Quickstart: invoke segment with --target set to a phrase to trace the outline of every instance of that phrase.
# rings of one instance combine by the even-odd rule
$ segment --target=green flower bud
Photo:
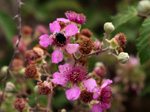
[[[3,66],[1,70],[2,74],[7,74],[7,72],[8,66]]]
[[[143,0],[139,2],[138,5],[138,12],[142,14],[150,14],[150,1],[148,0]]]
[[[95,65],[95,67],[97,67],[104,66],[102,62],[97,62]]]
[[[6,87],[6,91],[14,91],[12,90],[16,87],[15,86],[12,82],[7,82]]]
[[[104,24],[104,29],[106,33],[110,33],[114,31],[115,27],[114,26],[111,22],[108,22]]]
[[[128,53],[122,52],[118,55],[118,61],[123,64],[127,63],[129,59],[129,57]]]
[[[38,85],[37,84],[34,88],[34,92],[37,93],[38,93],[39,89]]]

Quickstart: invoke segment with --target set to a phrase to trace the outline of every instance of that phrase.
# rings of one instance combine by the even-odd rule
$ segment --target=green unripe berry
[[[1,70],[2,74],[7,74],[7,72],[8,66],[3,66]]]
[[[138,5],[138,12],[141,14],[150,14],[150,1],[148,0],[143,0],[139,2]]]
[[[104,24],[104,29],[106,33],[110,33],[114,31],[115,27],[114,26],[111,22],[108,22]]]
[[[38,85],[37,84],[34,88],[34,92],[37,93],[38,93],[39,89]]]
[[[122,52],[118,55],[118,61],[123,64],[127,63],[129,59],[129,57],[128,53]]]

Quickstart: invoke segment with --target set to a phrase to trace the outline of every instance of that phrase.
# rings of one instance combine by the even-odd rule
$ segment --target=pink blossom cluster
[[[59,85],[70,87],[65,93],[68,100],[76,100],[81,97],[80,96],[83,90],[88,92],[92,94],[92,99],[94,103],[89,102],[93,107],[90,112],[102,112],[102,111],[110,108],[111,104],[111,100],[112,94],[111,90],[110,85],[112,81],[108,79],[106,80],[102,80],[101,85],[99,85],[95,79],[88,76],[88,68],[80,64],[76,64],[74,65],[67,63],[64,64],[58,66],[59,72],[55,72],[52,79],[51,80],[54,84]],[[77,34],[80,33],[80,25],[85,23],[86,19],[86,17],[82,14],[78,14],[72,11],[67,11],[65,14],[67,18],[58,18],[53,22],[49,24],[49,28],[51,33],[53,33],[51,35],[45,34],[42,35],[38,38],[40,39],[39,44],[44,47],[52,46],[54,49],[53,54],[52,52],[51,57],[52,63],[58,63],[62,61],[63,61],[63,52],[66,52],[70,54],[78,53],[79,51],[79,45],[76,41],[72,41]],[[97,48],[95,49],[99,50],[100,42],[97,40],[95,43]],[[84,97],[84,93],[82,96]]]

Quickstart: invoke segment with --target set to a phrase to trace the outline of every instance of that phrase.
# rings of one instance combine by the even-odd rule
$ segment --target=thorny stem
[[[16,17],[18,18],[18,40],[17,40],[15,49],[10,62],[7,70],[6,78],[4,80],[4,86],[1,97],[0,98],[0,108],[2,103],[2,102],[5,92],[6,85],[8,78],[10,75],[10,68],[12,64],[12,62],[18,52],[18,47],[20,42],[21,36],[21,7],[22,3],[21,0],[18,0],[18,13]]]
[[[150,17],[150,15],[143,15],[138,13],[137,15],[140,17],[144,18],[144,19],[148,17]]]

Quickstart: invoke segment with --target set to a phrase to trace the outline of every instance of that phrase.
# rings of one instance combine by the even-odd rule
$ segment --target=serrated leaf
[[[150,58],[150,18],[146,18],[148,19],[145,19],[140,30],[140,38],[137,39],[136,43],[139,54],[141,64],[142,64],[149,60]]]
[[[112,21],[115,27],[116,28],[123,24],[127,22],[134,17],[137,16],[137,12],[136,8],[132,7],[128,7],[127,10],[122,13],[117,14],[117,15],[112,17]]]
[[[15,23],[9,15],[1,10],[0,11],[0,25],[2,29],[7,41],[8,41],[9,44],[12,44],[12,39],[16,32],[16,28]]]

